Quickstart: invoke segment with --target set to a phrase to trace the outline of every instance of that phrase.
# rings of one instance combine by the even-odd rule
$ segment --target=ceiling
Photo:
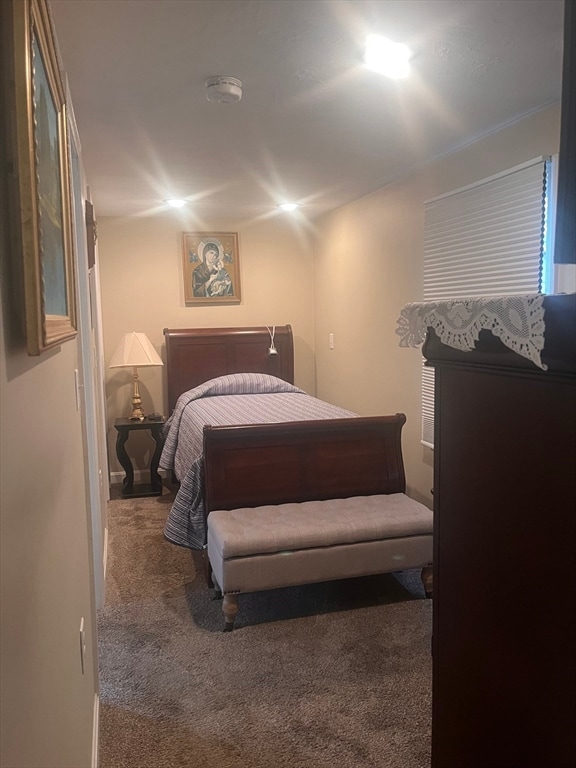
[[[298,214],[312,218],[382,187],[416,167],[560,99],[562,58],[563,1],[555,0],[50,0],[62,59],[68,78],[92,198],[99,216],[164,214],[168,197],[187,197],[191,213],[203,221],[256,219],[277,214],[276,204],[289,200],[303,204]],[[373,32],[407,44],[413,52],[410,77],[395,82],[362,66],[364,41]],[[215,104],[206,99],[205,79],[219,75],[233,76],[243,81],[243,98],[236,104]]]

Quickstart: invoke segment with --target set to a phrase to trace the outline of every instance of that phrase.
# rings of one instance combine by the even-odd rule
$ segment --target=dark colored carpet
[[[100,768],[333,768],[427,768],[429,764],[431,685],[431,601],[425,599],[417,571],[305,586],[241,596],[237,627],[233,633],[222,633],[221,602],[212,600],[196,556],[165,541],[161,531],[173,497],[166,493],[159,498],[109,502],[109,554],[106,603],[99,614],[100,690]]]

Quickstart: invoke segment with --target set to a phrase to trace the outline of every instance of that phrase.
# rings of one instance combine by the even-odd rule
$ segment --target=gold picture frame
[[[38,355],[76,336],[76,308],[67,115],[64,86],[61,76],[52,22],[47,0],[19,0],[12,4],[15,95],[16,175],[18,186],[22,256],[24,277],[27,346],[29,355]]]
[[[183,249],[183,267],[184,295],[186,305],[236,304],[241,302],[240,270],[238,239],[237,233],[215,232],[184,232],[182,241]]]

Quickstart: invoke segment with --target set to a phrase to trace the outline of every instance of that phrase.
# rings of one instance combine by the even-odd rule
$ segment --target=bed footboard
[[[207,514],[213,509],[229,509],[314,500],[405,492],[405,477],[401,447],[401,431],[406,419],[404,414],[385,416],[241,426],[204,428],[205,508]]]

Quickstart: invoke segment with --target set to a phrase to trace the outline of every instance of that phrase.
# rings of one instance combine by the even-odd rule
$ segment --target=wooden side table
[[[153,421],[146,419],[142,421],[135,421],[125,418],[117,418],[114,425],[117,432],[116,451],[118,459],[126,474],[122,484],[122,498],[127,498],[151,496],[160,496],[162,492],[162,479],[158,472],[158,468],[164,442],[162,432],[165,421]],[[150,463],[150,483],[140,484],[134,484],[134,471],[132,462],[125,449],[125,445],[131,431],[149,430],[155,442],[155,450]]]

